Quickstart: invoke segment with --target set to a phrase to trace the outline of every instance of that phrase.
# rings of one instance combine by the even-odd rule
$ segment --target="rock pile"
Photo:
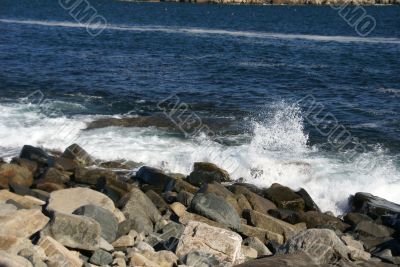
[[[338,217],[322,212],[305,189],[296,191],[279,184],[273,184],[268,188],[257,188],[251,185],[232,181],[228,173],[212,163],[196,162],[190,175],[170,174],[148,166],[143,166],[136,170],[137,165],[131,162],[104,162],[91,158],[84,149],[75,144],[62,153],[50,152],[33,146],[24,146],[19,157],[0,163],[0,266],[46,267],[113,266],[117,267],[136,266],[156,267],[191,266],[199,267],[216,266],[237,266],[246,267],[267,266],[400,266],[400,206],[367,193],[358,193],[350,198],[351,212]]]

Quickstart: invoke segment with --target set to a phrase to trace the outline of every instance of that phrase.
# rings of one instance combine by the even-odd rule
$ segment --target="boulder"
[[[222,266],[219,258],[212,254],[203,252],[195,251],[192,252],[188,253],[188,254],[180,260],[184,263],[185,263],[185,266],[202,267],[218,266]]]
[[[231,187],[231,190],[237,195],[241,194],[244,195],[250,204],[252,209],[259,212],[264,214],[268,214],[268,211],[277,208],[275,204],[271,201],[265,198],[264,198],[257,194],[251,191],[247,188],[243,186],[239,185],[235,185]]]
[[[72,188],[55,191],[51,193],[47,210],[52,211],[63,213],[68,213],[70,214],[80,207],[86,205],[90,205],[90,204],[98,206],[108,210],[115,214],[116,210],[115,206],[113,202],[110,198],[105,195],[101,193],[88,188],[83,188],[80,187],[76,188]]]
[[[86,205],[79,208],[72,213],[78,215],[85,216],[93,219],[98,222],[101,228],[101,236],[108,242],[112,243],[116,239],[116,235],[118,230],[118,221],[113,213],[110,211],[95,205]]]
[[[339,219],[333,216],[322,213],[315,211],[302,212],[300,211],[293,216],[296,218],[293,223],[299,223],[303,222],[307,224],[307,228],[327,228],[337,230],[343,232],[350,228],[350,226]]]
[[[109,179],[116,179],[117,177],[116,173],[113,172],[109,170],[104,169],[94,168],[78,167],[75,172],[75,181],[80,183],[92,185],[96,185],[99,181],[102,178],[106,180]]]
[[[112,255],[106,251],[100,249],[95,251],[94,252],[90,258],[90,263],[100,266],[108,265],[112,263],[113,259]]]
[[[142,255],[156,264],[161,267],[171,267],[176,266],[178,259],[176,255],[170,251],[166,251],[166,250],[155,252],[147,250],[141,252]]]
[[[137,252],[136,252],[131,255],[129,266],[134,267],[140,266],[143,267],[160,267],[160,266],[151,260],[147,259],[146,257],[141,254]]]
[[[9,164],[5,163],[0,165],[0,186],[7,189],[9,184],[15,184],[21,186],[30,187],[33,183],[33,174],[25,167],[20,166],[15,164]]]
[[[120,237],[115,241],[112,244],[114,248],[123,248],[132,247],[135,243],[135,241],[139,235],[135,230],[130,230],[128,234]]]
[[[246,197],[242,194],[238,194],[237,196],[236,194],[236,198],[239,208],[240,206],[241,211],[240,216],[244,210],[251,210],[252,208],[251,204],[249,202]]]
[[[77,162],[72,159],[63,157],[57,157],[56,159],[55,157],[55,162],[54,167],[60,170],[64,171],[73,172],[77,168],[80,166]]]
[[[245,245],[242,245],[241,247],[241,251],[242,257],[244,257],[242,261],[241,262],[245,261],[246,260],[258,258],[257,257],[258,252],[253,248]]]
[[[71,173],[70,173],[56,169],[57,168],[48,168],[44,175],[43,176],[43,180],[47,182],[51,182],[59,184],[63,184],[69,182],[70,180]]]
[[[141,182],[144,183],[159,187],[161,191],[165,191],[164,190],[167,186],[167,185],[175,180],[173,177],[167,175],[162,171],[158,169],[149,167],[147,166],[142,166],[137,172],[135,178]]]
[[[8,253],[14,254],[18,254],[20,251],[24,249],[33,247],[33,246],[30,240],[26,238],[24,238],[8,235],[1,235],[0,238],[0,250],[5,251]]]
[[[400,216],[400,205],[381,198],[368,193],[359,192],[355,194],[355,196],[351,198],[351,203],[355,212],[362,213],[373,217],[374,219],[380,216],[390,214],[394,215],[399,214]]]
[[[63,158],[69,159],[73,160],[80,165],[87,166],[96,164],[95,163],[95,162],[89,154],[82,148],[78,145],[76,144],[72,144],[72,145],[65,149],[65,150],[61,156]]]
[[[131,170],[139,167],[143,164],[137,162],[122,160],[117,160],[115,161],[107,161],[101,162],[101,163],[97,165],[102,168],[114,169],[121,170]]]
[[[201,186],[208,183],[217,182],[219,183],[224,182],[228,182],[231,180],[227,171],[221,169],[214,164],[205,162],[197,162],[195,163],[194,164],[194,168],[193,170],[187,178],[187,181],[193,185],[197,186]]]
[[[273,241],[280,245],[284,244],[284,236],[264,229],[251,226],[244,224],[242,224],[240,229],[238,232],[242,235],[246,237],[255,237],[262,241],[264,244],[268,241]]]
[[[178,193],[177,197],[177,201],[181,203],[185,206],[187,207],[190,206],[191,203],[194,197],[194,195],[190,193],[183,190],[182,190]]]
[[[199,191],[199,193],[213,193],[216,195],[221,197],[236,210],[239,215],[242,213],[242,210],[239,206],[236,199],[236,196],[224,186],[218,183],[212,183],[210,184],[206,184],[201,187]]]
[[[367,221],[361,221],[361,222],[357,224],[354,230],[357,233],[364,236],[370,236],[380,238],[388,237],[392,235],[394,232],[394,230],[390,228],[383,225],[380,225],[373,222]]]
[[[321,212],[320,208],[318,206],[314,201],[309,194],[305,189],[301,188],[299,191],[295,192],[295,193],[303,198],[305,205],[305,211],[312,211]]]
[[[79,254],[70,251],[61,244],[49,236],[45,236],[40,239],[38,244],[44,251],[47,257],[48,262],[49,266],[64,267],[62,266],[75,267],[82,267],[82,262],[80,258],[79,259]]]
[[[305,207],[305,202],[303,198],[299,195],[289,188],[281,185],[279,184],[273,184],[269,189],[265,190],[265,197],[272,201],[280,208],[288,209],[293,210],[300,211],[304,211]]]
[[[244,239],[242,244],[252,248],[256,250],[258,256],[268,256],[272,255],[271,251],[267,248],[261,240],[256,237],[249,237],[245,239]]]
[[[153,203],[158,209],[161,213],[165,213],[168,209],[169,211],[169,206],[161,196],[154,191],[152,190],[150,190],[145,193]]]
[[[91,218],[75,215],[59,213],[55,213],[53,218],[48,227],[44,232],[62,244],[67,247],[86,250],[93,251],[97,250],[100,246],[101,234],[101,228],[98,222]]]
[[[25,208],[21,210],[17,210],[13,212],[8,213],[5,215],[0,216],[0,235],[6,236],[8,235],[18,237],[27,238],[44,228],[48,222],[49,218],[42,214],[41,210],[35,209],[26,210]]]
[[[45,202],[41,200],[31,196],[21,196],[13,193],[7,190],[0,190],[0,202],[6,201],[8,200],[12,200],[14,201],[24,208],[29,209],[33,208],[36,206],[42,206],[46,204]]]
[[[45,261],[47,256],[45,254],[44,250],[38,246],[33,246],[30,248],[26,248],[22,250],[18,253],[18,255],[23,257],[31,262],[34,267],[47,267],[47,265],[43,262]]]
[[[279,249],[278,254],[299,254],[304,253],[308,255],[312,258],[315,263],[320,264],[328,264],[333,263],[332,260],[335,259],[348,259],[348,255],[350,251],[346,246],[339,238],[334,231],[326,229],[309,229],[304,231],[297,234],[290,239]]]
[[[293,225],[277,219],[271,216],[264,214],[252,210],[250,211],[245,211],[245,217],[253,226],[264,229],[277,234],[284,236],[286,240],[290,239],[293,236],[303,230],[306,229],[305,225]]]
[[[347,213],[344,217],[344,222],[354,227],[355,226],[362,221],[374,221],[370,217],[364,214],[360,213]]]
[[[18,209],[15,205],[6,203],[0,203],[0,216],[3,216],[8,214],[11,213],[15,212]]]
[[[239,229],[240,225],[240,218],[236,210],[222,198],[212,193],[207,193],[203,194],[201,193],[196,194],[191,203],[191,208],[198,214],[225,225],[231,228],[235,229]]]
[[[312,258],[306,254],[296,254],[294,255],[277,255],[273,257],[267,257],[259,259],[249,261],[242,264],[235,266],[237,267],[324,267],[320,264],[314,262]],[[329,266],[324,266],[325,267]]]
[[[32,265],[30,261],[20,256],[12,254],[10,254],[4,251],[0,251],[0,266],[9,267],[32,267]]]
[[[20,158],[16,157],[18,158],[13,158],[10,163],[19,165],[19,166],[27,168],[33,175],[37,172],[38,168],[39,167],[37,162],[29,160],[30,159]]]
[[[36,183],[36,187],[37,189],[45,191],[50,193],[56,191],[60,190],[65,189],[65,185],[64,184],[60,184],[52,182],[47,182],[43,180],[38,180]]]
[[[201,222],[189,221],[179,241],[176,251],[177,256],[182,259],[190,253],[197,252],[210,254],[215,256],[220,262],[228,264],[234,264],[240,252],[242,239],[238,234],[228,230],[210,226]]]
[[[42,149],[28,145],[24,145],[20,153],[19,158],[28,160],[33,161],[37,163],[41,166],[45,165],[50,167],[54,165],[54,160],[53,158],[49,156],[49,154]]]
[[[184,180],[178,179],[177,178],[174,182],[173,186],[173,190],[174,190],[179,193],[179,192],[184,191],[185,191],[192,194],[196,194],[199,189],[198,187],[194,186],[193,185],[189,183]]]
[[[149,233],[153,231],[153,224],[161,219],[161,215],[158,209],[148,197],[138,188],[134,188],[120,200],[119,206],[127,218],[134,222],[135,226],[135,230],[139,232],[144,232]]]

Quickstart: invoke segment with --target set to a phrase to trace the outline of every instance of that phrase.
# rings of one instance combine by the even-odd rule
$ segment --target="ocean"
[[[324,211],[345,212],[349,196],[357,192],[368,192],[400,203],[400,6],[380,6],[362,7],[364,14],[375,21],[374,27],[359,25],[355,16],[346,17],[338,9],[327,6],[278,6],[202,5],[178,3],[140,3],[99,0],[86,1],[96,12],[96,20],[89,26],[86,13],[74,13],[63,1],[43,0],[0,0],[0,157],[7,159],[17,155],[24,144],[62,150],[72,143],[78,143],[96,158],[107,160],[130,160],[172,172],[189,174],[195,161],[211,161],[228,170],[233,178],[264,187],[276,182],[296,189],[305,188]]]

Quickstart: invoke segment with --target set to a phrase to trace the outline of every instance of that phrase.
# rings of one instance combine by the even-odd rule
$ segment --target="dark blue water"
[[[123,115],[148,116],[159,112],[156,103],[174,93],[202,118],[224,118],[234,122],[236,129],[229,131],[245,142],[246,152],[223,146],[220,158],[232,153],[243,162],[241,176],[253,178],[253,169],[263,170],[266,182],[281,181],[314,189],[327,207],[343,208],[340,201],[353,191],[369,190],[397,201],[399,197],[388,193],[387,189],[400,185],[400,173],[397,168],[400,151],[400,6],[365,7],[365,12],[376,20],[376,28],[366,37],[361,37],[332,7],[290,6],[246,6],[116,2],[109,0],[91,0],[90,4],[108,21],[105,30],[95,38],[54,0],[0,0],[0,94],[2,147],[7,149],[28,143],[59,148],[66,147],[51,132],[64,123],[79,126],[103,116]],[[195,154],[195,142],[184,140],[177,140],[165,133],[143,130],[112,128],[85,132],[79,139],[91,152],[104,157],[132,158],[138,161],[155,164],[168,162],[169,169],[186,172],[194,160],[207,160],[205,154]],[[345,129],[363,142],[375,158],[383,155],[384,163],[378,171],[362,176],[352,174],[354,166],[342,159],[345,151],[331,152],[327,138],[311,125],[304,113],[308,106],[295,104],[306,95],[312,95],[324,108],[324,114],[330,112]],[[59,119],[36,113],[21,106],[20,100],[36,90],[41,90],[49,102],[63,112]],[[304,170],[290,169],[280,163],[287,159],[305,161],[313,169],[304,177]],[[325,195],[313,181],[318,178],[322,185],[325,177],[329,188],[352,188],[342,194]]]

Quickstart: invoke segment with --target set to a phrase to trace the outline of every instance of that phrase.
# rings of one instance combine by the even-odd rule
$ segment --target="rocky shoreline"
[[[20,155],[9,162],[0,161],[0,266],[68,267],[89,266],[135,266],[158,267],[189,266],[203,267],[212,266],[268,267],[285,266],[400,266],[400,205],[388,201],[367,193],[357,193],[349,198],[351,212],[338,217],[329,212],[322,212],[304,188],[296,191],[279,184],[273,184],[268,188],[260,188],[237,181],[232,181],[228,173],[212,163],[196,162],[192,172],[188,175],[169,173],[150,167],[122,161],[104,162],[94,159],[79,145],[73,144],[63,152],[51,151],[26,145],[22,149]]]

